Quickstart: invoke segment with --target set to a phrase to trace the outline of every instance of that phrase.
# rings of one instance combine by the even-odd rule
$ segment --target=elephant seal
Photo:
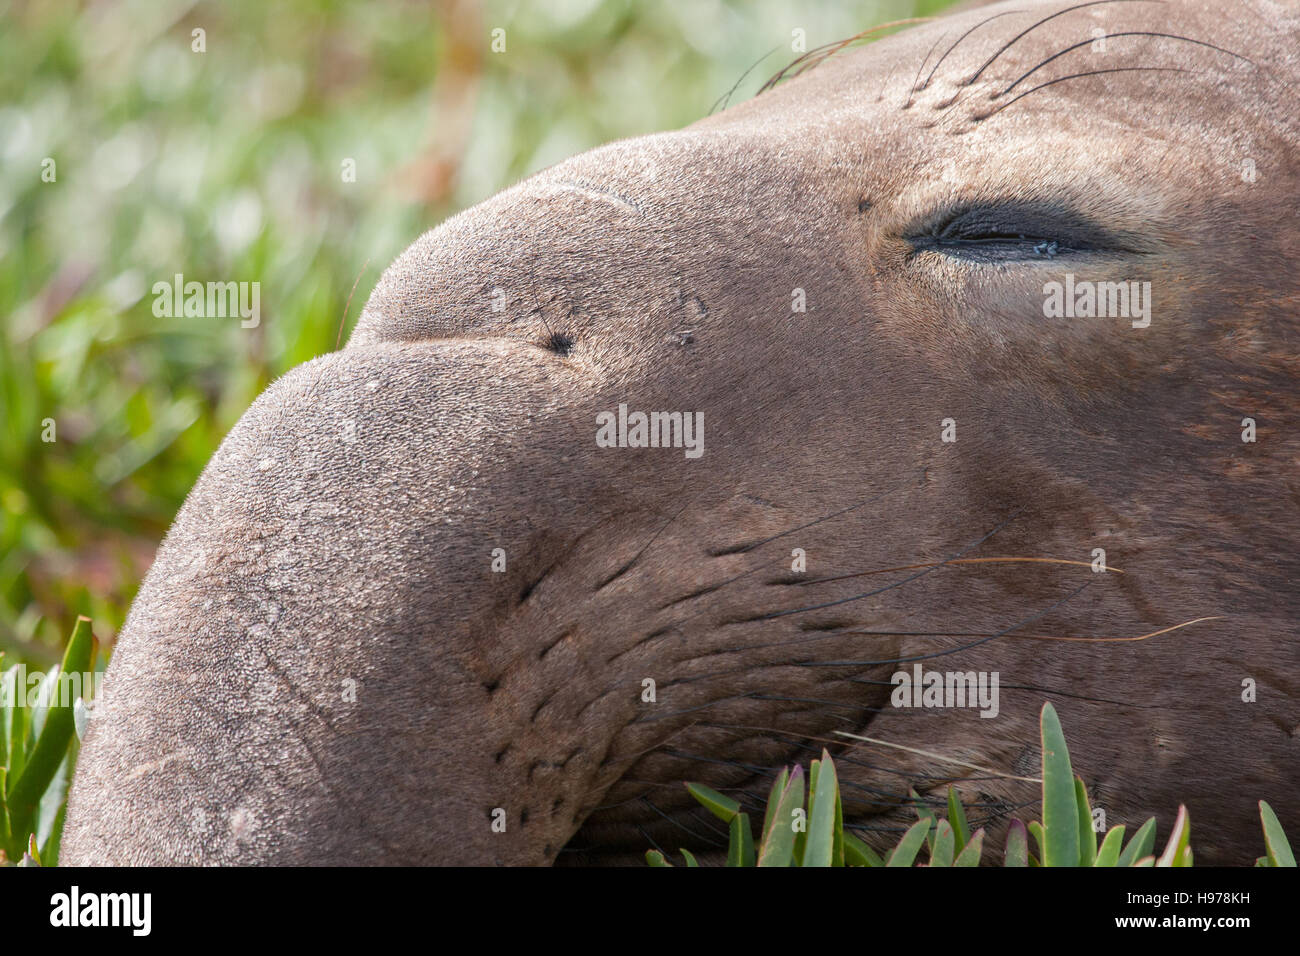
[[[1295,106],[1300,15],[1293,5],[1128,0],[1035,4],[1017,0],[924,24],[824,63],[687,129],[614,143],[556,165],[428,232],[385,271],[345,348],[292,370],[259,397],[213,457],[161,547],[114,653],[69,801],[64,854],[70,863],[350,863],[538,864],[635,859],[651,845],[709,850],[723,835],[680,785],[696,779],[759,807],[777,768],[831,749],[840,768],[848,824],[873,841],[894,840],[909,787],[939,796],[950,781],[989,827],[1033,807],[1040,705],[1055,700],[1079,771],[1112,825],[1189,807],[1198,862],[1249,862],[1260,850],[1255,800],[1268,799],[1294,831],[1299,820],[1300,446],[1300,129]],[[916,668],[999,679],[996,708],[898,706],[896,675]]]

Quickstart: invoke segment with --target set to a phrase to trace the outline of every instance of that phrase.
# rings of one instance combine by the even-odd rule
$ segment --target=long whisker
[[[1175,625],[1133,637],[1107,638],[1098,638],[1063,636],[1035,635],[1010,635],[1015,638],[1024,639],[1074,642],[1089,643],[1117,643],[1142,641],[1202,622],[1226,619],[1224,616],[1208,616],[1191,620]]]
[[[704,726],[735,730],[756,731],[774,739],[783,739],[793,741],[796,748],[820,755],[820,747],[814,745],[844,747],[844,741],[833,737],[811,734],[799,734],[777,728],[755,725],[709,723]],[[853,752],[851,747],[842,755],[837,755],[837,760],[875,771],[911,779],[928,780],[948,779],[922,773],[906,771],[866,761],[859,756],[850,756]],[[892,792],[859,784],[856,789],[886,797],[895,798]],[[765,774],[773,778],[778,774],[774,771],[769,771]],[[710,762],[729,763],[715,760]]]
[[[719,97],[710,108],[708,115],[712,115],[718,108],[720,104],[725,108],[729,103],[731,97],[749,74],[764,60],[780,49],[780,44],[767,52],[742,73],[733,86],[724,95]]]
[[[987,68],[1020,40],[1030,33],[1047,22],[1071,12],[1093,6],[1130,2],[1150,2],[1163,4],[1166,0],[1090,0],[1086,2],[1073,5],[1058,11],[1040,19],[1022,31],[1006,43],[984,62],[981,66],[963,85],[970,86],[984,73]]]
[[[867,598],[901,586],[928,574],[979,546],[1001,530],[1022,513],[1024,509],[1017,509],[1013,514],[1001,522],[987,533],[945,560],[896,582],[881,588],[844,598],[815,605],[775,612],[759,616],[749,620],[767,620],[842,605]]]
[[[1232,51],[1206,42],[1175,34],[1147,31],[1124,31],[1115,33],[1106,34],[1102,37],[1080,41],[1043,60],[1037,65],[1023,74],[995,96],[999,98],[1012,90],[1028,77],[1050,63],[1074,50],[1090,45],[1098,39],[1107,39],[1131,36],[1140,36],[1172,39],[1208,48],[1237,58],[1253,65],[1253,61]]]
[[[725,841],[726,835],[710,826],[710,833],[703,836],[685,825],[679,818],[665,813],[646,797],[642,796],[642,801],[658,815],[672,823],[691,836],[712,845],[718,845],[719,836]]]
[[[909,657],[893,658],[884,660],[792,662],[805,667],[860,667],[907,663],[935,658],[963,652],[990,642],[1050,613],[1066,603],[1091,586],[1091,582],[1087,582],[1046,608],[1022,620],[1003,630],[990,635],[979,640],[941,651]]]
[[[868,661],[789,661],[782,664],[809,667],[860,667],[907,663],[955,654],[988,643],[1054,611],[1089,587],[1092,582],[1087,582],[1047,607],[1005,629],[974,642],[934,653],[902,658]],[[687,713],[697,712],[720,703],[750,698],[751,694],[742,694],[707,702],[700,705],[671,713],[639,718],[635,723],[648,723]],[[690,678],[686,678],[668,683],[665,687],[694,682],[741,671],[751,671],[753,667],[740,667],[727,671],[715,672]]]
[[[887,630],[835,629],[800,638],[736,646],[699,655],[697,659],[722,654],[730,654],[779,646],[786,647],[842,638],[846,636],[899,637],[994,637],[990,632],[919,630]],[[1083,643],[1121,643],[1142,641],[1202,622],[1227,619],[1222,616],[1206,616],[1136,636],[1108,638],[1104,637],[1083,637],[1052,635],[1002,634],[1012,639],[1078,642]],[[848,678],[855,682],[871,684],[888,684],[888,681],[876,681],[863,678]],[[1062,696],[1074,696],[1062,691],[1051,691]]]
[[[897,486],[872,497],[815,519],[806,523],[744,546],[728,553],[747,553],[771,542],[852,512],[866,505],[875,503],[899,490],[901,486]]]
[[[1200,72],[1183,68],[1167,67],[1118,67],[1077,73],[1057,78],[1039,85],[1019,94],[1001,106],[976,118],[980,120],[984,120],[1000,112],[1026,96],[1038,91],[1065,81],[1073,79],[1113,73],[1128,72],[1168,72],[1191,73]]]
[[[934,752],[911,747],[875,738],[842,731],[833,731],[834,734],[850,739],[896,749],[943,762],[972,769],[997,778],[1015,780],[1030,783],[1042,784],[1041,778],[1013,775]]]
[[[934,568],[947,565],[961,565],[991,563],[1048,563],[1093,568],[1093,563],[1083,561],[1041,557],[991,556],[987,557],[950,559],[946,561],[908,565],[820,578],[804,581],[794,581],[789,583],[800,586],[810,586],[818,584],[885,573],[926,568]],[[1103,564],[1098,570],[1124,574],[1123,570]]]
[[[999,683],[999,690],[1020,690],[1043,695],[1050,695],[1064,699],[1077,700],[1090,703],[1107,704],[1128,708],[1157,710],[1162,708],[1160,704],[1137,704],[1126,701],[1070,693],[1057,689],[1039,685],[1025,684],[1009,684]]]
[[[915,17],[892,21],[862,31],[846,39],[822,45],[804,53],[768,80],[759,90],[760,94],[771,89],[788,76],[796,76],[808,69],[813,68],[828,58],[854,42],[875,33],[894,27],[933,21],[935,17]],[[814,61],[809,62],[816,54],[823,54]]]
[[[858,807],[887,808],[897,806],[898,800],[896,793],[887,790],[874,788],[845,779],[840,781],[840,787],[856,796]],[[664,755],[668,757],[736,768],[761,777],[775,779],[778,771],[767,767],[759,767],[738,761],[709,757],[676,750],[665,750]],[[742,729],[753,729],[762,730],[766,736],[788,738],[794,742],[796,750],[806,751],[819,757],[822,748],[806,742],[813,739],[820,745],[843,746],[842,741],[800,736],[765,728],[739,728],[734,725],[723,725],[709,724],[723,730]],[[842,757],[841,762],[890,773],[916,780],[940,779],[876,766],[862,761]],[[859,794],[868,794],[878,799],[862,799]],[[623,805],[632,801],[625,801]]]

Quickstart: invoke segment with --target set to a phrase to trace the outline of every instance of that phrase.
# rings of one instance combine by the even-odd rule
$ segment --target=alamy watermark
[[[1147,281],[1094,282],[1089,280],[1076,280],[1072,273],[1066,273],[1063,282],[1049,281],[1043,285],[1044,300],[1043,313],[1046,318],[1129,318],[1133,328],[1145,329],[1151,324],[1151,283]]]
[[[249,282],[185,282],[182,274],[177,273],[172,282],[158,281],[151,287],[154,296],[153,313],[156,317],[178,318],[183,317],[214,318],[240,317],[242,328],[255,328],[260,322],[260,282]]]
[[[134,936],[148,936],[151,931],[151,893],[82,892],[78,885],[72,885],[68,893],[56,893],[51,896],[50,924],[54,927],[118,927],[129,928]]]
[[[72,707],[78,698],[88,701],[97,697],[103,681],[103,672],[46,673],[38,671],[28,672],[25,664],[20,663],[0,677],[0,706],[8,707],[23,706],[28,708],[43,707]]]
[[[627,404],[619,404],[617,413],[610,411],[599,412],[596,416],[596,443],[598,447],[641,448],[683,448],[685,457],[689,459],[699,458],[704,454],[703,412],[628,412]]]
[[[891,678],[891,684],[895,685],[890,698],[892,706],[900,708],[979,708],[981,718],[996,717],[999,712],[999,672],[957,672],[925,671],[919,662],[914,664],[912,671],[898,670]]]

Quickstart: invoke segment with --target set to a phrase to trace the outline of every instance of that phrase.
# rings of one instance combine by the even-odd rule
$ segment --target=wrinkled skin
[[[548,169],[423,235],[384,274],[346,348],[296,368],[261,395],[214,456],[169,532],[120,636],[73,788],[64,843],[65,862],[542,864],[634,860],[650,845],[716,850],[720,830],[679,785],[695,779],[761,805],[775,768],[831,750],[838,760],[849,824],[877,846],[894,838],[908,786],[936,796],[952,781],[995,842],[1009,815],[1035,813],[1039,707],[1053,700],[1070,740],[1073,763],[1112,825],[1190,808],[1197,862],[1250,863],[1261,851],[1255,800],[1267,798],[1294,832],[1300,825],[1297,425],[1300,224],[1299,15],[1295,5],[1119,2],[1082,6],[1016,3],[962,13],[848,52],[685,130],[614,143]],[[919,658],[927,668],[999,672],[1000,710],[892,708],[890,675]],[[596,415],[618,408],[703,412],[705,452],[596,447]],[[1151,321],[1044,317],[1044,285],[1068,273],[1080,279],[1151,282]],[[1188,37],[1114,36],[1093,51],[1092,28]],[[1130,638],[1212,617],[1141,641],[1063,641],[1050,638]],[[926,752],[847,741],[842,730]],[[1082,562],[970,562],[979,556]],[[1242,442],[1243,417],[1257,421],[1257,442]],[[1114,571],[1090,569],[1097,547]]]

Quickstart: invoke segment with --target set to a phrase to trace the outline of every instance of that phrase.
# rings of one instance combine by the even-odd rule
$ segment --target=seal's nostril
[[[574,339],[570,336],[563,333],[551,333],[544,343],[543,347],[561,357],[566,357],[570,355],[574,349],[575,343]]]

